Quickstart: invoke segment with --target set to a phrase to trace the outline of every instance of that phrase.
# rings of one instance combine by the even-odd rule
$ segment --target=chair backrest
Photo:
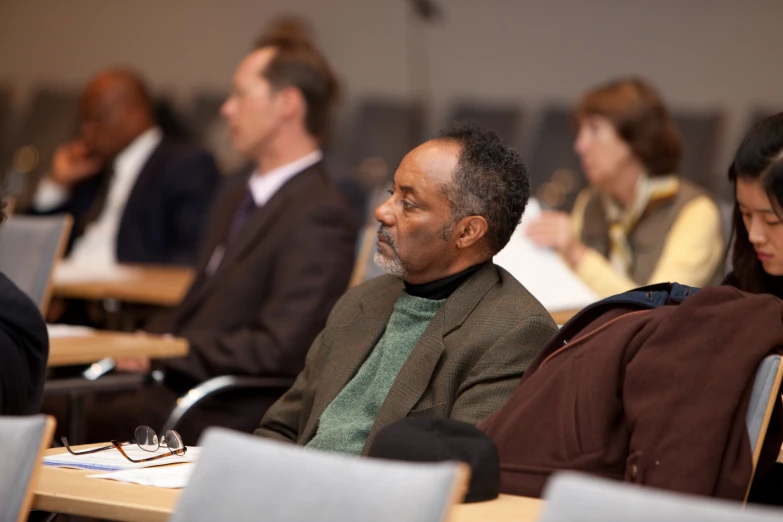
[[[463,463],[406,463],[341,455],[309,449],[216,428],[209,428],[200,442],[203,449],[188,485],[181,495],[170,522],[229,520],[239,522],[263,519],[278,522],[317,520],[321,522],[392,522],[434,522],[446,519],[451,506],[463,498],[470,469]]]
[[[780,387],[783,376],[783,366],[781,355],[769,355],[762,360],[756,372],[746,417],[746,424],[752,452],[753,472],[754,475],[759,460],[762,447],[772,413],[776,402],[780,401]],[[753,475],[751,477],[746,494],[746,500],[749,493]]]
[[[522,120],[522,111],[520,107],[514,104],[498,105],[493,105],[485,103],[463,101],[453,107],[447,119],[447,123],[463,120],[472,120],[495,131],[509,145],[515,146],[519,143]]]
[[[578,193],[587,183],[581,170],[579,160],[573,149],[574,141],[576,137],[572,122],[572,111],[571,107],[551,105],[542,112],[531,154],[530,171],[532,189],[538,200],[547,207],[567,210],[571,209]]]
[[[369,99],[361,103],[357,110],[352,127],[349,131],[348,139],[338,147],[341,161],[351,172],[355,171],[358,179],[369,186],[390,179],[404,155],[424,141],[426,131],[425,126],[426,119],[424,109],[415,102],[387,99]]]
[[[360,234],[357,243],[357,249],[354,267],[349,284],[349,288],[351,288],[380,274],[371,275],[376,271],[373,270],[374,264],[373,259],[374,253],[373,253],[377,235],[377,227],[364,226]]]
[[[583,521],[622,522],[652,522],[675,521],[702,522],[770,522],[783,520],[783,510],[746,507],[739,503],[681,494],[614,481],[571,472],[562,472],[554,475],[547,483],[543,496],[546,501],[538,522],[579,522]]]
[[[4,175],[7,164],[6,160],[7,156],[10,152],[9,150],[10,146],[7,142],[8,134],[11,128],[12,112],[12,92],[9,86],[5,85],[0,85],[0,176]]]
[[[673,113],[672,117],[682,136],[683,142],[683,155],[680,165],[678,174],[682,177],[691,181],[705,188],[716,192],[719,187],[724,181],[724,176],[716,177],[715,167],[723,126],[723,114],[719,111],[696,112],[692,111],[679,111]]]
[[[38,415],[27,417],[0,417],[0,447],[3,453],[2,462],[2,472],[0,472],[0,521],[22,521],[27,520],[33,497],[33,491],[43,452],[50,444],[54,433],[55,423],[54,418],[44,415]]]
[[[6,180],[5,189],[18,197],[18,207],[22,211],[27,209],[39,180],[50,166],[55,149],[60,144],[75,137],[79,123],[79,104],[80,94],[76,91],[45,87],[37,90],[23,114],[17,132],[8,138],[11,145],[11,152],[7,155],[10,160],[9,171],[10,178]]]
[[[51,293],[51,276],[55,266],[62,258],[70,231],[72,219],[69,215],[46,217],[14,216],[0,227],[0,270],[38,305],[40,311],[45,317]]]

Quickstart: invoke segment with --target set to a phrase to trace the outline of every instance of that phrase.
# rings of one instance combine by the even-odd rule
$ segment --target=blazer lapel
[[[187,317],[233,269],[238,261],[251,250],[257,248],[266,233],[272,229],[276,221],[282,216],[301,185],[312,182],[311,177],[320,175],[316,164],[295,176],[282,186],[265,205],[254,210],[237,236],[226,248],[215,272],[211,276],[204,273],[215,248],[223,244],[239,203],[247,187],[247,181],[233,191],[228,197],[232,204],[227,206],[220,217],[222,221],[216,228],[218,235],[214,237],[210,252],[199,272],[198,287],[194,286],[183,302],[181,318]]]
[[[497,268],[490,262],[461,285],[448,299],[432,320],[411,353],[394,382],[377,416],[366,441],[370,442],[380,428],[406,417],[422,396],[430,384],[432,375],[444,349],[443,337],[459,328],[483,297],[499,279]]]
[[[343,389],[356,374],[380,338],[384,331],[403,286],[401,283],[391,286],[382,295],[374,296],[371,304],[362,303],[361,310],[352,322],[344,326],[341,330],[338,341],[341,345],[332,347],[333,355],[321,373],[324,377],[316,395],[301,440],[308,441],[314,436],[321,416],[326,408]]]
[[[155,175],[160,172],[158,165],[166,158],[167,141],[165,137],[160,141],[144,164],[132,188],[123,211],[118,229],[118,242],[123,233],[123,229],[127,226],[126,222],[134,215],[145,212],[144,208],[147,203],[147,196],[150,192],[149,185],[153,184],[158,181]]]

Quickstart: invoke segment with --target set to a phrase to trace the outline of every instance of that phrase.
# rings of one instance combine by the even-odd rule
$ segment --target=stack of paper
[[[507,246],[495,256],[494,262],[508,271],[534,295],[548,311],[579,310],[599,299],[598,295],[574,274],[557,253],[552,250],[536,246],[524,234],[525,227],[542,213],[536,199],[530,199],[521,222],[513,234]]]
[[[82,337],[92,335],[95,331],[91,328],[82,326],[78,326],[63,324],[47,324],[48,337],[51,339],[59,338],[78,337]]]
[[[98,478],[114,480],[120,482],[133,483],[147,486],[178,489],[186,486],[195,467],[193,463],[179,465],[151,468],[127,470],[93,475],[89,475],[88,478]]]
[[[196,461],[200,452],[200,447],[188,447],[185,455],[174,455],[151,461],[139,463],[134,463],[128,460],[115,448],[91,454],[81,455],[73,455],[67,452],[55,455],[44,456],[43,464],[49,466],[106,471],[128,470],[191,462]],[[144,451],[137,446],[131,444],[122,447],[131,459],[139,460],[161,454],[168,453],[168,449],[162,448],[155,452]]]
[[[63,261],[56,266],[53,275],[53,283],[62,285],[71,284],[123,281],[134,280],[142,277],[143,271],[137,267],[118,265],[120,264],[103,264],[77,263],[70,261]]]

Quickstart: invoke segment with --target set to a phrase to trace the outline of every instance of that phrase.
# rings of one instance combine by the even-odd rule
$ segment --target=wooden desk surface
[[[569,310],[567,311],[560,311],[550,312],[555,321],[559,325],[563,325],[575,315],[580,311],[578,310]]]
[[[126,302],[163,306],[174,306],[180,302],[190,285],[195,275],[193,269],[182,267],[168,267],[145,265],[120,265],[115,275],[99,274],[93,282],[83,278],[78,281],[70,280],[58,280],[56,271],[53,280],[53,297],[96,300],[115,299]]]
[[[142,333],[135,333],[96,331],[91,335],[68,337],[57,337],[50,339],[49,367],[80,364],[90,364],[106,357],[140,357],[163,358],[186,356],[188,352],[188,344],[186,340],[179,338],[164,338],[160,336]]]
[[[33,502],[33,509],[112,520],[131,522],[165,522],[173,512],[180,490],[157,488],[100,479],[90,479],[86,476],[97,472],[44,466],[39,475]],[[458,505],[453,510],[449,522],[531,522],[535,521],[544,502],[538,499],[501,495],[497,500],[479,503]],[[47,449],[47,455],[65,452],[63,448]]]
[[[539,517],[540,512],[544,504],[542,500],[535,498],[506,495],[500,495],[497,499],[485,502],[466,504],[455,505],[448,522],[535,522]]]

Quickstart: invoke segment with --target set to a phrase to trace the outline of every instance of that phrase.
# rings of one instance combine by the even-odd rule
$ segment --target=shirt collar
[[[161,141],[163,136],[161,129],[158,127],[152,127],[139,135],[122,151],[117,156],[114,160],[113,165],[115,172],[128,170],[134,165],[140,166],[144,164]]]
[[[262,206],[266,204],[283,185],[297,174],[301,172],[322,160],[323,154],[321,150],[316,150],[296,160],[281,166],[262,174],[255,170],[249,179],[248,184],[256,206]]]

